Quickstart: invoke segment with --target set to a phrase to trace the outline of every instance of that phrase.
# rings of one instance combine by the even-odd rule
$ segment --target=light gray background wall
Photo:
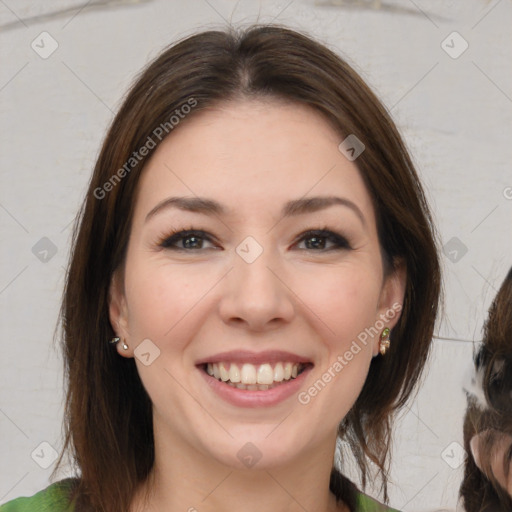
[[[25,0],[1,0],[0,5],[0,95],[1,151],[0,226],[3,231],[0,258],[1,370],[0,415],[0,503],[21,495],[30,495],[47,485],[53,465],[52,447],[59,448],[63,392],[60,354],[51,345],[68,254],[71,223],[80,203],[105,131],[135,73],[171,41],[205,27],[218,28],[229,22],[240,24],[275,21],[307,31],[346,57],[370,83],[393,114],[412,151],[431,200],[445,251],[443,258],[446,298],[445,317],[439,324],[429,373],[416,399],[410,403],[398,423],[392,471],[391,505],[408,512],[426,510],[442,505],[454,508],[462,470],[462,418],[466,402],[461,388],[464,372],[470,363],[474,340],[480,340],[484,315],[512,261],[512,174],[511,170],[512,72],[512,1],[484,1],[384,0],[379,8],[374,2],[293,0],[273,1],[192,0],[187,2],[157,0],[135,1],[98,1],[56,0],[36,3]]]

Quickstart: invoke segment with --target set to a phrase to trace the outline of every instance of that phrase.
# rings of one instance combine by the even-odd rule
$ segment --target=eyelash
[[[194,237],[214,243],[211,237],[207,236],[205,231],[191,228],[183,230],[172,230],[170,234],[158,241],[158,246],[168,250],[189,252],[194,251],[200,251],[201,249],[188,248],[177,247],[173,245],[177,242],[189,238]],[[329,249],[301,249],[304,250],[311,250],[317,252],[326,252],[334,250],[350,250],[352,248],[346,238],[324,227],[325,228],[305,231],[295,243],[301,242],[313,238],[323,238],[337,246]]]

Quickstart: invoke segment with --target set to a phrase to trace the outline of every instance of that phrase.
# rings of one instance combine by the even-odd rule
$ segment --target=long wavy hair
[[[137,154],[137,161],[132,161],[134,152],[148,143],[148,136],[158,145],[155,129],[164,126],[169,136],[201,110],[235,99],[271,98],[308,105],[321,113],[340,135],[340,142],[353,133],[366,147],[355,162],[373,200],[381,248],[390,271],[399,258],[407,265],[407,283],[401,317],[391,333],[391,347],[385,357],[374,357],[361,395],[339,426],[339,435],[349,444],[360,471],[362,485],[365,489],[372,461],[379,470],[386,502],[392,418],[414,391],[428,357],[440,298],[441,284],[437,237],[423,188],[405,145],[390,115],[358,74],[335,52],[304,34],[279,25],[253,25],[244,29],[208,30],[182,39],[166,49],[137,76],[109,129],[96,162],[88,190],[74,228],[71,254],[61,309],[62,335],[67,391],[65,410],[65,444],[56,468],[62,464],[64,452],[69,454],[79,474],[74,494],[78,510],[113,511],[127,510],[138,485],[148,477],[155,461],[151,402],[140,380],[133,359],[119,357],[107,341],[115,335],[109,320],[109,286],[114,272],[124,263],[139,178],[150,155]],[[356,498],[356,486],[333,466],[329,489],[353,511]],[[195,102],[194,108],[174,127],[168,120],[187,110],[183,106]]]
[[[512,436],[512,267],[500,288],[489,310],[488,317],[484,326],[484,335],[483,342],[475,355],[475,374],[472,384],[467,391],[467,408],[464,421],[464,445],[467,455],[465,462],[464,475],[460,490],[466,512],[510,512],[512,508],[512,498],[495,478],[491,466],[491,461],[496,449],[496,442],[502,432]],[[477,466],[471,452],[470,442],[474,435],[484,433],[479,451],[481,470]],[[503,463],[508,467],[511,461],[503,454]]]

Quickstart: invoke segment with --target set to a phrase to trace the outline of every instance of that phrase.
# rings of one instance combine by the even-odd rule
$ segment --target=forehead
[[[195,113],[178,126],[157,148],[146,165],[139,184],[138,209],[149,211],[155,203],[171,195],[201,196],[214,198],[232,210],[248,209],[254,213],[272,209],[279,210],[285,201],[311,195],[340,194],[358,203],[360,209],[373,210],[370,198],[356,165],[345,158],[338,148],[342,137],[320,112],[306,105],[269,100],[241,100],[226,103]]]

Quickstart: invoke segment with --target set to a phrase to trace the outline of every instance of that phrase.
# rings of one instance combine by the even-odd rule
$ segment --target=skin
[[[329,478],[334,456],[337,426],[356,400],[365,381],[372,358],[378,355],[378,336],[369,339],[353,359],[305,406],[294,395],[275,406],[249,409],[233,406],[217,396],[205,382],[194,362],[222,351],[244,349],[252,351],[285,350],[307,357],[315,364],[301,391],[307,390],[347,350],[362,331],[403,300],[406,274],[402,266],[385,277],[372,202],[355,164],[347,160],[337,148],[342,139],[320,113],[305,106],[276,101],[242,100],[204,111],[185,121],[155,150],[141,177],[124,269],[115,275],[111,285],[110,320],[115,331],[130,346],[128,350],[117,347],[121,357],[134,357],[134,349],[146,338],[159,348],[161,354],[148,367],[135,358],[140,377],[152,401],[155,438],[155,463],[150,486],[141,486],[130,510],[176,511],[260,510],[317,512],[349,510],[329,492]],[[163,209],[145,222],[146,216],[158,203],[170,196],[211,197],[232,211],[226,216],[209,215],[172,208]],[[340,205],[279,220],[284,202],[301,197],[336,195],[351,200],[360,211],[362,221],[352,208]],[[212,240],[178,240],[179,251],[157,245],[174,229],[203,229]],[[326,228],[347,238],[351,248],[340,247],[326,239],[301,238],[305,230]],[[234,249],[249,235],[263,247],[263,253],[250,265]],[[254,443],[262,457],[251,469],[244,466],[236,454],[247,442]],[[398,314],[384,325],[392,328],[398,320]],[[149,502],[143,503],[142,494],[150,488]],[[194,249],[182,249],[187,241],[195,244]]]

